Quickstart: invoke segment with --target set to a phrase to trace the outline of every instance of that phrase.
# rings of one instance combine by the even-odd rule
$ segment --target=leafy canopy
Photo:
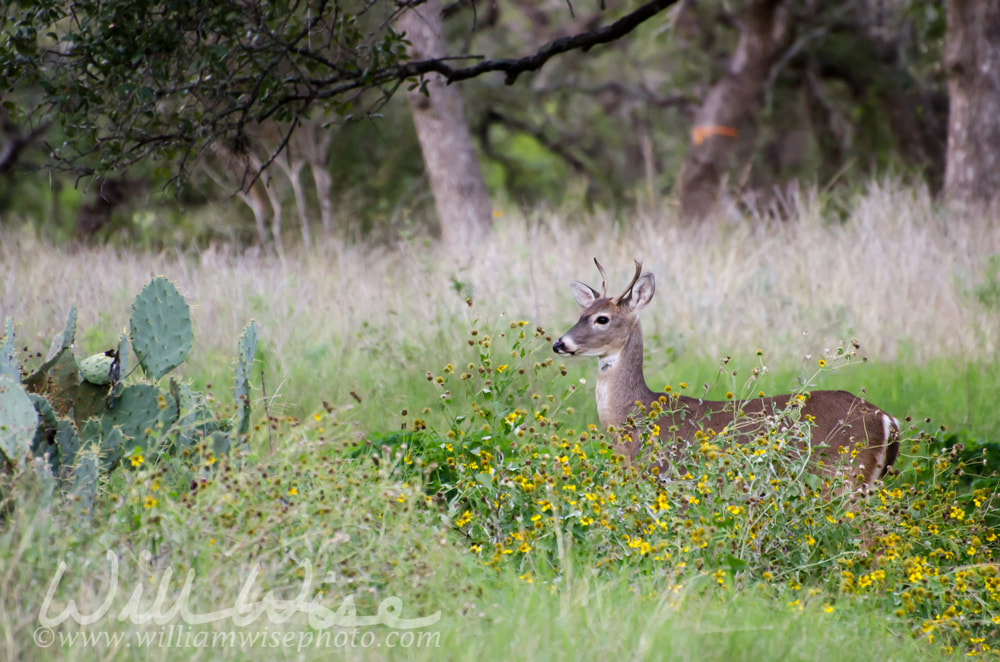
[[[349,115],[363,90],[379,88],[383,100],[403,82],[394,67],[405,58],[406,44],[391,24],[400,8],[391,0],[318,0],[310,2],[279,0],[199,1],[183,0],[41,0],[8,4],[0,10],[4,38],[0,46],[0,77],[15,94],[6,94],[3,105],[13,122],[52,123],[60,127],[66,140],[52,146],[52,158],[62,166],[82,174],[124,167],[148,157],[177,160],[180,175],[195,157],[219,139],[237,153],[246,148],[248,129],[269,120],[292,128],[313,109]]]

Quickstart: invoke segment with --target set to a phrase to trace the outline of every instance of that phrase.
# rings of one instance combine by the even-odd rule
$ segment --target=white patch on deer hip
[[[892,437],[892,432],[894,428],[898,429],[898,422],[895,418],[883,413],[882,417],[883,427],[883,442],[889,442]]]

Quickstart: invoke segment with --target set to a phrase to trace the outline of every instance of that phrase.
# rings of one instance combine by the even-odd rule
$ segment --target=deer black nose
[[[567,353],[567,349],[561,339],[553,343],[553,351],[558,354]]]

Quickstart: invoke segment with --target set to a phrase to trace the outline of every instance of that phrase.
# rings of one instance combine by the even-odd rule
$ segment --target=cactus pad
[[[28,395],[38,415],[38,422],[31,446],[31,452],[34,457],[39,458],[48,457],[53,469],[57,469],[59,464],[59,456],[58,449],[55,443],[55,438],[58,424],[58,420],[48,400],[43,396],[31,393]]]
[[[72,485],[69,496],[70,502],[76,510],[82,514],[89,514],[97,494],[99,457],[100,452],[96,444],[80,450],[73,468]]]
[[[170,394],[162,392],[154,386],[146,384],[139,384],[124,388],[114,408],[106,411],[101,418],[101,424],[106,438],[113,427],[118,427],[130,444],[147,448],[150,436],[161,420],[166,428],[173,423],[177,415],[177,403]]]
[[[61,416],[67,415],[76,400],[80,381],[80,377],[76,361],[71,351],[67,349],[60,352],[49,371],[46,387],[44,392],[54,411]]]
[[[124,387],[123,379],[128,375],[128,355],[130,344],[127,335],[123,333],[120,339],[117,351],[117,366],[113,363],[109,373],[112,386],[111,392],[108,398],[108,406],[113,408],[121,394]]]
[[[237,348],[237,359],[234,390],[235,403],[240,410],[239,424],[237,430],[239,434],[245,434],[249,432],[250,413],[249,386],[249,377],[252,363],[256,350],[258,339],[258,327],[256,321],[251,320],[243,330]]]
[[[75,419],[78,426],[82,428],[83,424],[90,419],[102,415],[107,407],[107,388],[86,382],[82,382],[79,386],[74,408]]]
[[[16,359],[16,350],[14,344],[14,329],[13,320],[9,318],[6,320],[4,341],[0,348],[0,375],[6,375],[16,382],[20,382],[20,374],[18,370]]]
[[[174,285],[164,277],[156,277],[146,286],[133,302],[130,323],[130,333],[134,350],[145,373],[154,380],[158,380],[183,362],[192,347],[192,332],[189,307]]]
[[[71,348],[74,342],[77,319],[77,309],[75,305],[72,305],[68,314],[66,326],[62,335],[61,342],[61,348],[65,350]]]
[[[18,464],[22,463],[30,449],[38,422],[38,415],[28,395],[20,385],[8,376],[2,375],[0,379],[0,450],[11,463]]]
[[[68,419],[59,419],[57,424],[55,441],[59,451],[59,457],[60,465],[58,469],[61,473],[65,473],[69,468],[75,465],[77,456],[80,446],[80,440],[75,423]]]

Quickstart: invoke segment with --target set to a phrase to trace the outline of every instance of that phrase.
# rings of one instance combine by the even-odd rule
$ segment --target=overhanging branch
[[[517,59],[495,59],[485,60],[469,67],[454,68],[439,60],[424,60],[409,62],[395,68],[397,77],[404,78],[435,72],[445,77],[449,83],[473,78],[492,71],[506,72],[505,84],[512,85],[521,73],[538,70],[552,57],[573,50],[587,51],[593,46],[614,41],[628,34],[638,26],[677,2],[679,0],[653,0],[607,26],[557,39],[546,44],[533,54]]]

